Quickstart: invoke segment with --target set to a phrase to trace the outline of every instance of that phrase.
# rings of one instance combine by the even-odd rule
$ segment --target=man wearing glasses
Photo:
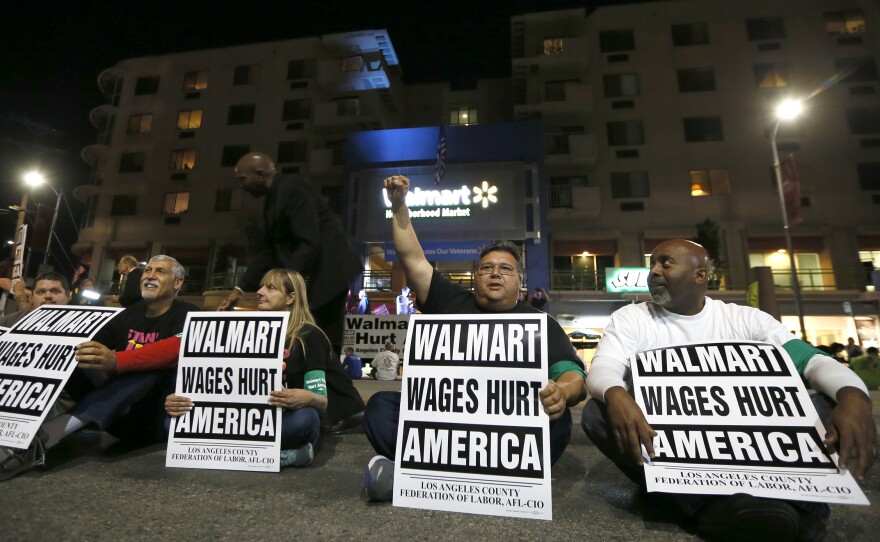
[[[385,188],[392,205],[392,232],[396,251],[405,271],[408,284],[414,293],[420,310],[424,313],[457,314],[492,313],[539,313],[528,304],[517,302],[522,287],[523,265],[518,248],[509,241],[496,242],[483,250],[477,265],[473,291],[467,290],[435,271],[425,256],[412,225],[405,200],[410,181],[404,176],[393,176],[385,179]],[[586,398],[584,365],[556,320],[548,316],[548,353],[550,366],[547,385],[539,393],[544,410],[550,418],[551,465],[559,458],[570,440],[571,430],[571,416],[569,408]],[[364,417],[364,430],[378,455],[370,461],[364,481],[367,494],[373,500],[391,500],[393,484],[393,460],[395,456],[401,394],[397,392],[381,392],[373,395],[367,405]]]

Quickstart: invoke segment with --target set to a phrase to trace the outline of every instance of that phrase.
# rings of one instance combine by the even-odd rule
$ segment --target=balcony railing
[[[569,208],[573,207],[572,190],[570,185],[552,185],[548,187],[549,207],[552,208]]]
[[[810,269],[798,270],[797,274],[800,286],[802,291],[832,291],[837,289],[833,269]],[[773,270],[772,272],[774,287],[779,290],[787,291],[792,290],[791,273],[789,270]]]

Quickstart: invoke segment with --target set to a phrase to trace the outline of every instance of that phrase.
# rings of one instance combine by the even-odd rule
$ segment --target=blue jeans
[[[400,411],[401,392],[385,392],[375,393],[367,403],[364,414],[364,430],[368,439],[377,453],[393,460],[395,459]],[[550,437],[551,465],[557,461],[567,446],[571,438],[572,424],[570,409],[566,409],[563,415],[556,420],[550,422]]]

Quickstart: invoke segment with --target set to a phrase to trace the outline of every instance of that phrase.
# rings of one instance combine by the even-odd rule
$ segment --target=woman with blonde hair
[[[364,404],[359,394],[345,374],[337,355],[333,351],[328,338],[317,325],[309,309],[304,278],[297,272],[285,269],[272,269],[264,275],[257,293],[258,311],[289,311],[289,321],[286,335],[281,389],[270,393],[269,404],[282,408],[281,466],[307,466],[311,464],[319,444],[322,417],[330,422],[326,425],[338,424],[357,417],[363,412]],[[190,410],[192,402],[187,398],[170,394],[166,400],[166,412],[171,416],[179,416]]]

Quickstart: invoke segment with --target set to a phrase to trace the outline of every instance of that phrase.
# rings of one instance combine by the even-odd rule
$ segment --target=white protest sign
[[[182,339],[175,394],[191,398],[194,407],[182,416],[172,419],[166,456],[166,466],[171,467],[276,472],[280,470],[280,434],[281,408],[269,406],[269,393],[280,389],[285,337],[289,313],[285,312],[201,312],[188,314]]]
[[[552,519],[550,475],[549,420],[540,402],[539,391],[547,384],[548,369],[545,314],[504,314],[500,315],[412,315],[407,341],[395,466],[393,504],[397,506],[501,516]]]
[[[822,442],[826,431],[792,362],[784,349],[765,343],[738,341],[677,346],[636,353],[631,359],[635,398],[651,426],[658,434],[653,443],[655,454],[653,462],[646,461],[645,472],[648,491],[706,494],[747,493],[758,497],[846,504],[869,504],[851,474],[836,467],[837,454],[831,454]]]
[[[24,262],[24,253],[26,245],[27,229],[27,224],[23,224],[17,228],[16,234],[14,254],[13,269],[11,277],[11,281],[13,286],[22,279]]]
[[[343,339],[343,346],[353,348],[357,356],[371,358],[385,350],[384,343],[389,342],[395,345],[395,352],[401,354],[406,339],[410,315],[346,315]]]
[[[56,306],[46,305],[31,311],[0,337],[0,446],[26,449],[30,443],[76,366],[75,355],[75,346],[91,339],[97,331],[122,309],[102,307]]]

